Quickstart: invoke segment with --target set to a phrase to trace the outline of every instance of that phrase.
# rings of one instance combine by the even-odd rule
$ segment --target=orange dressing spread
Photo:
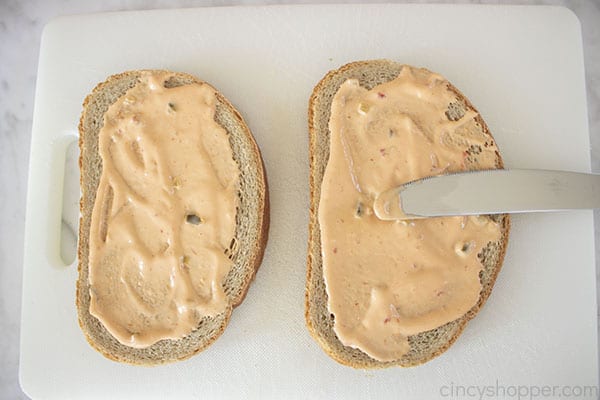
[[[204,316],[214,316],[224,311],[229,303],[221,285],[232,264],[225,252],[234,237],[239,169],[233,157],[227,133],[214,119],[216,103],[215,90],[206,84],[191,84],[167,89],[164,84],[172,75],[166,72],[143,72],[139,83],[111,105],[104,117],[104,125],[99,135],[99,151],[102,161],[102,173],[92,214],[89,257],[90,313],[99,319],[108,331],[123,344],[138,348],[147,347],[162,339],[178,339],[192,332]]]
[[[467,110],[459,120],[451,121],[446,114],[449,104],[457,102],[456,95],[447,89],[448,82],[442,77],[425,70],[404,66],[398,78],[368,90],[360,86],[357,80],[351,79],[342,84],[332,101],[330,122],[330,154],[323,178],[318,214],[321,233],[324,278],[328,295],[328,309],[334,316],[334,330],[344,345],[360,349],[373,358],[383,361],[397,360],[409,351],[408,336],[433,329],[462,316],[477,303],[482,288],[479,275],[483,267],[477,256],[488,243],[498,241],[501,236],[500,226],[487,218],[478,216],[431,218],[408,221],[382,221],[375,216],[372,209],[374,200],[379,193],[407,182],[428,176],[471,169],[494,169],[497,149],[493,140],[476,129],[475,111]]]

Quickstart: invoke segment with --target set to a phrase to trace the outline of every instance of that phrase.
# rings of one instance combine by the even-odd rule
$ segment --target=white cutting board
[[[418,368],[375,371],[354,370],[334,363],[309,336],[304,323],[304,297],[308,204],[307,101],[313,87],[327,71],[355,59],[387,58],[429,68],[446,76],[474,102],[491,128],[508,167],[561,169],[590,172],[590,156],[580,24],[567,9],[550,7],[403,5],[329,5],[305,6],[216,8],[103,14],[60,18],[47,25],[42,40],[33,126],[25,241],[21,343],[20,378],[24,392],[36,399],[99,398],[362,398],[425,399],[488,390],[510,394],[522,385],[533,394],[537,387],[597,385],[597,334],[592,212],[586,211],[540,215],[515,216],[505,263],[489,302],[447,353]],[[74,303],[76,264],[66,265],[60,260],[59,244],[65,148],[75,138],[82,100],[96,83],[119,71],[144,68],[165,68],[193,73],[220,89],[244,115],[262,150],[270,183],[271,227],[266,256],[244,303],[236,310],[224,335],[206,351],[183,362],[152,368],[126,366],[107,360],[88,345],[78,327]],[[70,201],[65,214],[73,214],[77,207]]]

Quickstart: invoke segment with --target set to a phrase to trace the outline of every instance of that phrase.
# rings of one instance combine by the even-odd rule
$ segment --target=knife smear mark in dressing
[[[491,137],[480,132],[475,119],[476,113],[463,107],[459,116],[448,112],[449,107],[457,107],[457,96],[448,89],[448,82],[442,77],[425,70],[404,66],[397,78],[368,90],[360,86],[357,80],[349,79],[341,85],[332,102],[329,126],[330,134],[330,154],[323,178],[318,214],[321,236],[324,279],[328,296],[328,308],[334,317],[334,331],[344,345],[360,349],[373,358],[382,361],[398,360],[410,350],[408,336],[434,329],[462,316],[477,303],[482,289],[479,275],[483,267],[478,256],[488,243],[501,240],[501,229],[493,220],[481,216],[433,218],[406,221],[381,221],[373,213],[373,203],[378,194],[388,189],[423,177],[466,170],[495,168],[497,147]]]
[[[104,117],[104,125],[99,134],[99,153],[102,159],[102,173],[92,214],[89,257],[90,311],[119,342],[132,347],[143,348],[163,339],[178,339],[192,333],[204,316],[216,316],[230,305],[221,285],[233,264],[226,254],[234,237],[239,169],[234,160],[226,131],[214,121],[216,102],[215,90],[208,85],[195,83],[174,87],[165,87],[172,75],[165,72],[143,72],[138,83],[110,106]]]

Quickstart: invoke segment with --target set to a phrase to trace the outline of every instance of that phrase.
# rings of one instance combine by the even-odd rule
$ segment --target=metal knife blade
[[[518,169],[509,170],[492,170],[465,172],[419,179],[381,193],[375,200],[374,211],[378,218],[384,220],[408,219],[441,216],[538,212],[600,208],[600,175],[565,171]]]

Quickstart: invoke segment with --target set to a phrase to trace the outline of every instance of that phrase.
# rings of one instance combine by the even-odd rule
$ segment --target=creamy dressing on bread
[[[207,84],[191,84],[167,88],[170,74],[166,72],[142,72],[139,83],[111,105],[104,117],[104,125],[99,135],[99,151],[102,161],[102,173],[92,214],[89,255],[90,311],[116,339],[131,347],[147,347],[162,339],[178,339],[192,332],[203,317],[216,315],[226,310],[228,303],[222,284],[233,263],[227,255],[235,234],[237,197],[239,169],[234,159],[226,130],[214,120],[216,101],[215,90]]]
[[[482,216],[431,218],[409,221],[381,221],[374,215],[372,207],[375,197],[383,191],[410,181],[429,176],[472,169],[496,168],[497,150],[494,140],[477,129],[476,114],[462,105],[461,117],[455,117],[456,112],[448,113],[448,108],[459,107],[456,94],[448,89],[448,82],[441,76],[425,70],[404,66],[396,79],[367,90],[354,79],[344,81],[333,99],[329,124],[330,135],[330,153],[322,184],[318,215],[321,234],[324,279],[328,296],[328,309],[334,316],[334,331],[344,345],[360,349],[373,358],[382,361],[397,360],[410,350],[408,336],[434,329],[465,314],[478,302],[482,288],[479,275],[483,267],[478,257],[487,243],[501,240],[501,229],[493,220]]]

